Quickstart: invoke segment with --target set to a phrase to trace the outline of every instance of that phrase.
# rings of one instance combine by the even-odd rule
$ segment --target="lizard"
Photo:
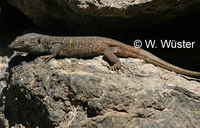
[[[165,69],[178,73],[190,76],[200,76],[200,72],[184,69],[177,66],[171,64],[157,57],[151,53],[143,49],[128,45],[116,40],[108,38],[95,36],[88,36],[78,37],[74,36],[70,37],[60,36],[52,36],[34,33],[29,33],[18,37],[12,42],[7,46],[12,50],[26,52],[32,54],[36,54],[41,55],[40,58],[44,58],[47,61],[57,56],[64,57],[87,57],[91,56],[104,55],[112,65],[108,69],[114,70],[118,70],[127,69],[127,67],[121,63],[121,62],[118,57],[130,57],[142,59],[147,62]]]

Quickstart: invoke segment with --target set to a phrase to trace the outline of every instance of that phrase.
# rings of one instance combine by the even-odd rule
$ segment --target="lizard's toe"
[[[37,61],[39,59],[45,59],[45,62],[47,62],[55,56],[52,55],[43,55],[45,56],[41,56],[37,57]]]
[[[124,74],[125,73],[124,70],[125,69],[132,74],[133,74],[129,69],[129,68],[124,65],[120,63],[115,63],[114,65],[109,67],[110,70],[115,71],[121,70]]]
[[[122,67],[128,71],[129,73],[133,74],[129,69],[128,67],[122,64],[121,67]]]

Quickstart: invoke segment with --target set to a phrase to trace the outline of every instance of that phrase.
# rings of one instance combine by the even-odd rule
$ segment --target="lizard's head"
[[[26,34],[22,36],[17,37],[15,40],[8,45],[9,48],[16,51],[21,51],[30,53],[34,53],[37,52],[37,51],[40,46],[40,36],[42,35],[34,33],[33,33],[30,33]]]

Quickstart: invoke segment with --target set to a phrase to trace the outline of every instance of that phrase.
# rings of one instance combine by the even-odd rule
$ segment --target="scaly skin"
[[[126,68],[127,67],[123,66],[117,56],[124,57],[130,57],[139,58],[144,60],[149,63],[156,65],[169,70],[172,71],[186,75],[193,76],[200,76],[200,72],[197,72],[184,69],[173,65],[164,61],[152,54],[142,49],[137,48],[133,47],[112,39],[101,37],[90,36],[86,37],[60,37],[50,36],[39,34],[34,33],[31,33],[18,37],[12,42],[9,44],[9,48],[13,50],[27,52],[31,54],[41,54],[45,56],[40,56],[41,58],[45,58],[47,61],[56,56],[69,57],[83,57],[94,56],[103,54],[113,65],[113,66],[109,67],[113,70],[117,70],[119,69],[123,71],[122,68]]]

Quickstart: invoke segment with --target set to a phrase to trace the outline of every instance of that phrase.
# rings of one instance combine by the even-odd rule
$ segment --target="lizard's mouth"
[[[17,49],[21,49],[23,47],[18,45],[13,45],[13,43],[10,43],[8,46],[8,48],[13,50]]]
[[[8,47],[10,49],[20,51],[24,51],[29,47],[25,47],[24,45],[17,45],[17,44],[13,42],[9,44]]]

